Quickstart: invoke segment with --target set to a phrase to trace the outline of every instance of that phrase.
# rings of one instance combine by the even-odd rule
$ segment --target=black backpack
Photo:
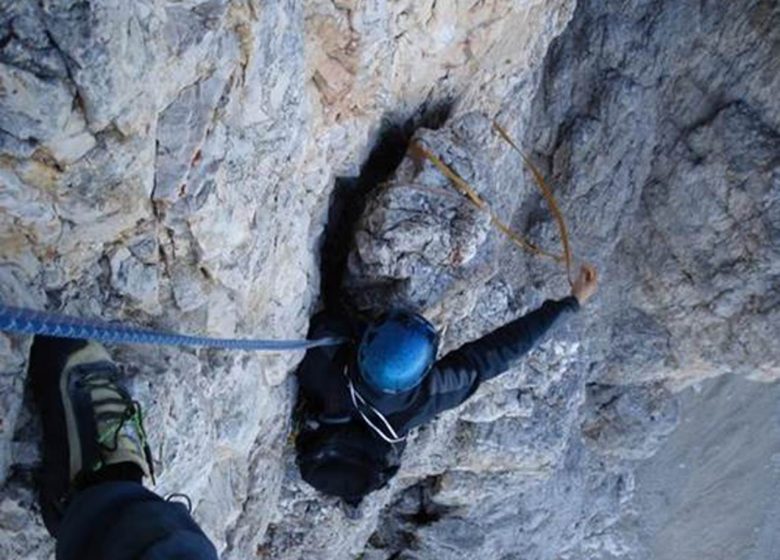
[[[353,419],[347,422],[335,424],[312,422],[307,422],[296,439],[297,461],[303,479],[315,488],[326,494],[340,497],[352,505],[357,505],[365,495],[383,487],[398,472],[405,442],[392,444],[383,440],[359,419]]]

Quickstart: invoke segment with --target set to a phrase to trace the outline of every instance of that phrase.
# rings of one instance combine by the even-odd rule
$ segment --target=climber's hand
[[[592,265],[584,264],[581,268],[579,274],[574,282],[572,286],[572,295],[577,298],[580,305],[584,305],[587,300],[597,291],[597,271]]]

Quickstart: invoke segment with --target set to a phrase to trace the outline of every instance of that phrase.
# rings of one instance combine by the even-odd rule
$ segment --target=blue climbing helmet
[[[432,324],[419,314],[401,310],[392,310],[369,326],[364,333],[358,348],[358,369],[364,381],[376,390],[387,393],[398,393],[412,389],[421,382],[432,366],[436,357],[438,345],[438,335]]]

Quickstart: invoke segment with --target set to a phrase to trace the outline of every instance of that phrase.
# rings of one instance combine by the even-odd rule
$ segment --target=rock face
[[[780,384],[757,384],[736,376],[726,375],[705,382],[680,394],[680,415],[684,420],[654,456],[640,465],[635,474],[635,510],[641,512],[640,541],[647,551],[646,557],[664,560],[682,558],[703,558],[724,559],[738,557],[754,560],[773,557],[780,541],[776,528],[780,506],[774,498],[774,490],[780,482],[780,410],[777,405],[780,394]],[[713,424],[712,411],[719,411],[717,422]]]
[[[188,492],[197,518],[226,558],[647,558],[635,520],[635,463],[652,455],[679,421],[675,390],[727,372],[766,382],[780,378],[780,103],[780,9],[776,2],[621,1],[325,2],[51,0],[0,0],[0,299],[16,304],[217,336],[301,337],[319,295],[319,249],[335,184],[358,175],[374,143],[392,123],[429,124],[424,115],[441,102],[451,105],[446,119],[409,134],[468,181],[503,220],[547,249],[557,247],[557,231],[521,160],[492,130],[493,119],[504,125],[550,180],[571,230],[576,255],[599,266],[604,284],[597,300],[513,370],[480,390],[472,401],[413,434],[404,466],[390,486],[365,500],[357,516],[307,487],[297,475],[290,436],[296,354],[254,354],[172,348],[112,347],[145,409],[160,474],[157,492]],[[418,308],[443,329],[445,351],[569,289],[559,265],[520,252],[428,162],[410,151],[380,184],[369,185],[347,260],[346,291],[366,310],[398,303]],[[35,512],[32,480],[39,431],[23,382],[29,338],[0,335],[0,552],[7,558],[48,558],[54,549]]]

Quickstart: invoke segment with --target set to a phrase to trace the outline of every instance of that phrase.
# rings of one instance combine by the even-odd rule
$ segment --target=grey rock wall
[[[551,181],[570,228],[575,254],[600,268],[603,287],[598,297],[569,328],[537,352],[515,373],[496,380],[465,407],[450,432],[457,457],[440,472],[409,488],[386,509],[368,550],[376,557],[425,558],[653,558],[646,536],[653,524],[637,511],[645,496],[635,491],[635,463],[653,456],[680,420],[674,391],[728,371],[766,383],[778,379],[778,245],[776,235],[780,155],[777,47],[780,6],[770,3],[634,2],[579,2],[568,29],[551,45],[526,122],[511,122],[501,110],[497,117],[523,144]],[[400,304],[419,308],[446,330],[445,345],[451,347],[497,325],[548,296],[565,295],[562,270],[521,253],[494,229],[484,238],[473,225],[470,235],[486,262],[458,261],[450,248],[432,291],[402,266],[376,267],[373,258],[397,264],[426,260],[428,239],[453,240],[463,227],[458,220],[437,220],[438,235],[421,236],[412,225],[442,198],[437,189],[448,184],[430,165],[410,158],[368,209],[360,227],[347,286],[382,286]],[[435,151],[491,203],[492,209],[548,248],[558,247],[557,229],[517,156],[506,158],[507,147],[488,133],[492,116],[457,113],[442,130],[419,132],[417,139]],[[706,548],[705,520],[688,539]],[[716,426],[727,412],[712,404],[711,420]],[[407,192],[422,186],[429,194],[410,199]],[[770,410],[757,412],[768,424],[775,420]],[[712,499],[733,500],[724,490]],[[677,473],[666,471],[669,481],[674,487]]]
[[[420,129],[413,136],[470,181],[500,217],[548,249],[557,248],[557,230],[521,161],[491,130],[493,118],[507,128],[549,178],[571,230],[576,255],[599,266],[603,281],[598,298],[511,372],[482,388],[472,401],[413,434],[403,469],[388,488],[369,497],[355,513],[316,493],[298,478],[290,437],[295,385],[289,374],[301,355],[232,353],[174,348],[113,348],[145,410],[160,474],[157,492],[186,492],[195,500],[194,514],[226,558],[650,558],[634,516],[636,463],[653,455],[680,419],[674,391],[726,371],[766,382],[778,378],[778,289],[780,238],[780,107],[778,103],[780,9],[776,2],[581,1],[461,2],[150,0],[142,2],[0,0],[0,298],[25,305],[216,336],[302,337],[319,294],[318,252],[336,178],[354,177],[387,122],[403,122],[446,99],[455,100],[450,117],[436,130]],[[356,232],[345,285],[361,308],[377,308],[377,301],[412,304],[444,330],[445,350],[472,338],[569,289],[559,265],[525,255],[503,237],[428,164],[409,154],[386,184],[372,192]],[[54,550],[35,512],[32,479],[39,433],[23,384],[28,338],[0,336],[0,552],[7,558],[49,558]]]

